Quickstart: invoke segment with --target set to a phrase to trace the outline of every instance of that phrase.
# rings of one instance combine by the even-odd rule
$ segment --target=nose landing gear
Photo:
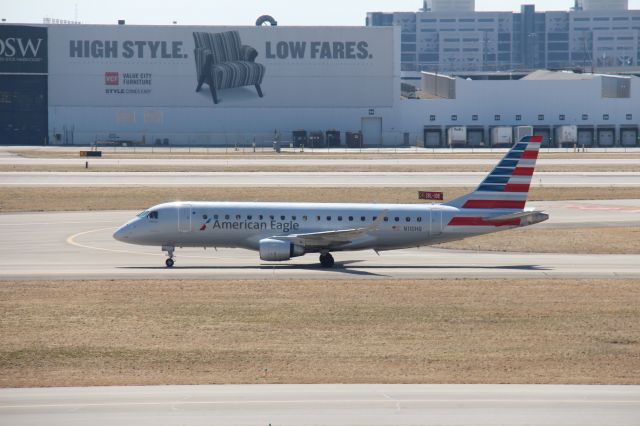
[[[334,265],[334,260],[333,256],[329,253],[324,253],[320,255],[320,263],[323,268],[332,268]]]
[[[174,265],[173,255],[174,253],[175,247],[171,246],[163,246],[161,250],[166,252],[168,257],[165,262],[166,267],[171,269]]]

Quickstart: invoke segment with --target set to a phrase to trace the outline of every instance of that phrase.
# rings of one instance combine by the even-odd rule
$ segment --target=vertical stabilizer
[[[481,209],[520,210],[524,209],[542,140],[542,136],[528,136],[523,138],[512,147],[497,165],[473,192],[444,204],[462,209]]]

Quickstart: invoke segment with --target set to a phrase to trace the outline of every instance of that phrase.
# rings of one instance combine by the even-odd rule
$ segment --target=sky
[[[83,23],[92,24],[116,24],[118,19],[125,19],[127,24],[159,25],[170,24],[174,21],[182,25],[253,25],[258,16],[268,14],[274,17],[280,25],[294,26],[299,25],[364,25],[366,13],[370,11],[417,11],[422,5],[422,0],[323,0],[319,1],[265,0],[181,0],[174,1],[140,0],[0,0],[0,18],[12,23],[41,23],[44,17],[60,19],[75,20],[77,6],[77,19]],[[574,4],[574,0],[476,0],[476,11],[518,11],[522,3],[535,4],[537,10],[567,10]],[[629,0],[629,9],[640,9],[640,0]]]

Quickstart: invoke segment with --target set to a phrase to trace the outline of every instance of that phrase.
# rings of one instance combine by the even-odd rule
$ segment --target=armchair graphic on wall
[[[207,83],[211,92],[214,104],[218,104],[218,90],[254,85],[259,96],[264,97],[260,86],[266,70],[264,65],[254,62],[258,54],[257,50],[250,46],[242,45],[238,31],[229,31],[217,33],[193,32],[195,43],[195,56],[197,76],[197,85],[196,92],[199,92],[203,84]]]

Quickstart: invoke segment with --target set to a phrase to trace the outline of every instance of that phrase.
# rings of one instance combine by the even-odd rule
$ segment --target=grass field
[[[0,288],[0,383],[1,387],[229,383],[531,383],[640,384],[640,288],[637,281],[553,280],[443,280],[393,281],[209,281],[3,282]]]
[[[636,226],[612,227],[584,227],[559,229],[559,228],[546,229],[538,226],[524,228],[484,235],[463,240],[443,244],[436,246],[441,248],[465,250],[544,253],[606,254],[640,254],[640,227]]]
[[[521,383],[640,384],[640,288],[638,280],[502,280],[250,281],[110,281],[62,281],[2,282],[0,286],[0,387],[241,383]],[[160,202],[178,200],[200,200],[418,203],[417,188],[222,188],[218,187],[176,188],[132,187],[78,188],[1,187],[0,212],[144,209]],[[475,250],[543,251],[598,253],[640,253],[640,227],[626,228],[556,229],[523,229],[447,244],[448,248]],[[533,188],[529,200],[640,199],[640,188]],[[444,191],[447,201],[469,191],[473,188],[424,188]],[[560,158],[591,158],[583,154],[550,154]],[[496,159],[502,154],[482,154]]]
[[[401,173],[424,172],[489,172],[494,165],[427,165],[429,166],[394,164],[372,165],[365,164],[334,165],[328,160],[326,165],[310,165],[300,164],[293,160],[292,164],[254,165],[214,165],[210,166],[196,165],[186,165],[178,166],[169,164],[161,165],[121,165],[103,164],[95,160],[89,160],[89,167],[85,167],[84,160],[79,160],[76,165],[0,165],[0,172],[100,172],[151,172],[190,173],[219,172],[232,173],[241,172],[246,173],[273,172],[284,173],[307,172],[390,172]],[[597,173],[620,172],[640,172],[640,167],[632,164],[612,165],[579,165],[566,165],[536,166],[536,172],[570,172],[577,173],[582,172]]]

